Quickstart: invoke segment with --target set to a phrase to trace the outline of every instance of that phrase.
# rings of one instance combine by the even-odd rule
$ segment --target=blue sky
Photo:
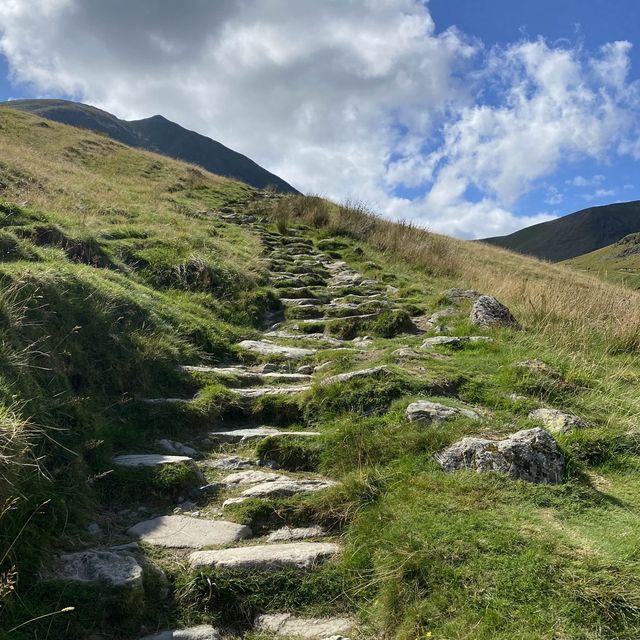
[[[389,217],[411,219],[424,226],[463,237],[496,235],[590,206],[640,198],[638,164],[640,157],[640,6],[636,0],[540,0],[530,3],[502,0],[387,0],[383,3],[300,0],[256,0],[248,4],[195,0],[179,7],[170,0],[113,0],[109,3],[60,0],[13,3],[0,13],[0,98],[39,97],[74,97],[106,109],[121,117],[137,118],[159,113],[241,151],[304,190],[336,198],[361,198]]]

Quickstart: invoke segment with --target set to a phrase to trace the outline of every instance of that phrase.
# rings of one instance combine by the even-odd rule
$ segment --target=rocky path
[[[113,527],[122,544],[60,555],[52,571],[55,578],[80,583],[100,581],[112,588],[148,595],[148,576],[155,576],[155,583],[165,586],[156,590],[155,598],[167,597],[167,583],[158,564],[175,561],[188,572],[222,571],[264,573],[285,570],[309,572],[336,560],[343,551],[340,539],[312,522],[260,532],[233,520],[234,509],[250,500],[271,500],[335,489],[340,480],[284,468],[256,457],[254,447],[265,439],[316,439],[321,435],[312,429],[254,422],[255,403],[302,397],[315,385],[344,383],[354,378],[389,374],[386,366],[366,367],[329,376],[326,365],[342,352],[366,353],[372,342],[357,329],[386,312],[400,310],[403,302],[394,288],[356,272],[332,251],[340,242],[326,239],[315,244],[294,230],[283,236],[256,222],[250,222],[262,238],[273,287],[280,295],[281,310],[270,317],[261,338],[238,342],[240,361],[219,366],[180,365],[180,373],[210,378],[231,390],[237,417],[204,434],[198,441],[186,444],[165,438],[151,445],[152,451],[126,451],[114,458],[114,469],[120,473],[158,473],[189,478],[191,486],[161,506],[145,503],[145,495],[135,495],[136,506],[117,515]],[[447,472],[462,468],[502,471],[527,480],[556,482],[562,479],[563,460],[547,430],[533,429],[498,442],[468,437],[438,454],[438,460]],[[145,640],[174,638],[207,639],[242,636],[335,639],[358,635],[355,619],[348,616],[304,618],[295,611],[280,611],[254,617],[252,629],[220,629],[205,625],[147,635]],[[450,407],[426,400],[409,405],[406,419],[423,425],[461,415],[472,421],[480,418],[472,408]],[[478,327],[516,322],[495,299],[461,289],[449,293],[453,301],[471,296],[476,302],[473,313]],[[425,331],[446,333],[448,311],[417,319],[405,331],[415,334]],[[448,344],[491,340],[484,336],[461,336],[434,335],[421,342],[420,348],[427,350]],[[187,405],[195,400],[185,397],[144,399],[150,409],[167,405]],[[559,412],[543,413],[537,417],[562,429],[576,424]],[[398,361],[415,353],[414,349],[398,349]]]

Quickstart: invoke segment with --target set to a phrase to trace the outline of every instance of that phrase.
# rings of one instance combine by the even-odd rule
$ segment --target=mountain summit
[[[65,100],[34,99],[10,101],[2,104],[11,108],[28,112],[52,120],[102,133],[127,145],[160,153],[184,161],[197,164],[216,174],[240,180],[257,188],[275,187],[279,191],[285,193],[297,193],[296,189],[279,177],[263,168],[246,156],[234,151],[214,140],[198,133],[187,129],[159,115],[140,120],[130,121],[122,120],[107,112],[92,106]]]

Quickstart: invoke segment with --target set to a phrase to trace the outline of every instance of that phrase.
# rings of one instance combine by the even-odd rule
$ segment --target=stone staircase
[[[65,554],[57,558],[56,578],[77,582],[99,580],[121,589],[141,589],[143,573],[158,570],[145,556],[145,549],[170,550],[177,562],[183,563],[191,571],[227,570],[236,572],[313,571],[335,560],[343,552],[339,538],[312,522],[302,526],[278,528],[261,535],[232,520],[230,508],[252,499],[270,500],[334,489],[339,481],[310,473],[260,467],[250,448],[266,438],[319,438],[320,432],[251,422],[253,404],[266,398],[284,397],[301,398],[315,385],[341,384],[358,377],[383,377],[391,373],[385,365],[331,375],[325,373],[327,357],[339,350],[366,354],[371,342],[361,336],[351,340],[325,334],[332,323],[372,321],[385,311],[400,309],[403,301],[392,287],[358,273],[341,260],[331,256],[331,241],[323,241],[328,250],[321,250],[297,231],[284,236],[252,220],[251,224],[262,238],[273,287],[280,292],[281,312],[271,319],[261,338],[240,341],[237,346],[248,360],[219,366],[181,365],[178,370],[185,375],[209,376],[228,388],[245,418],[208,431],[197,443],[184,444],[166,438],[154,444],[163,453],[125,452],[112,460],[117,469],[189,469],[197,482],[191,499],[167,507],[163,513],[141,509],[147,516],[120,525],[125,543],[116,547]],[[348,616],[304,618],[289,610],[255,617],[253,629],[219,629],[206,625],[145,636],[146,640],[174,638],[208,639],[256,634],[261,638],[274,637],[336,639],[357,633],[355,620]],[[408,420],[425,423],[458,415],[479,418],[471,409],[447,407],[426,401],[409,406]],[[421,347],[426,350],[449,344],[456,345],[491,340],[482,336],[453,337],[444,335],[428,338]],[[148,407],[192,403],[194,398],[145,398]],[[405,347],[406,357],[417,352]],[[468,293],[460,289],[459,297],[468,297]]]

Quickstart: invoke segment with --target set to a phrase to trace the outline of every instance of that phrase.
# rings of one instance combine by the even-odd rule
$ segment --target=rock
[[[249,484],[256,484],[264,482],[274,482],[272,481],[287,479],[284,475],[257,470],[249,470],[231,474],[224,479],[224,483],[229,486],[237,486]]]
[[[562,482],[564,471],[564,457],[558,450],[556,442],[548,432],[540,428],[520,431],[503,440],[497,441],[471,437],[465,438],[447,448],[436,455],[436,459],[443,469],[450,472],[467,469],[482,472],[494,471],[504,473],[514,478],[536,483],[557,483]]]
[[[243,367],[220,367],[198,366],[181,366],[179,370],[201,373],[207,373],[225,376],[250,384],[259,384],[263,382],[279,383],[292,382],[309,382],[310,376],[297,373],[290,373],[274,371],[263,372],[250,370]]]
[[[442,295],[442,299],[446,301],[451,303],[455,303],[465,299],[476,300],[483,295],[476,291],[468,289],[456,288],[452,288],[445,291]]]
[[[308,569],[338,554],[341,548],[336,544],[315,542],[298,542],[296,543],[270,544],[232,548],[220,550],[192,552],[189,556],[189,564],[194,569],[210,567],[223,569],[271,571],[285,568]]]
[[[178,630],[169,630],[146,636],[140,640],[222,640],[222,636],[219,631],[209,625],[201,625],[199,626]]]
[[[345,341],[327,336],[322,333],[310,333],[298,334],[283,330],[278,330],[276,331],[271,331],[265,334],[267,337],[271,337],[292,340],[303,340],[324,342],[326,345],[339,347],[343,345]],[[289,328],[294,329],[294,326]]]
[[[345,382],[357,378],[363,378],[380,377],[390,375],[391,373],[385,365],[371,368],[338,374],[328,377],[321,382],[324,384],[331,384]]]
[[[102,531],[101,527],[95,522],[91,522],[93,523],[88,524],[86,528],[87,532],[92,536],[97,536],[101,535]]]
[[[268,396],[295,395],[307,391],[311,388],[309,385],[297,385],[299,386],[283,387],[272,387],[266,386],[254,388],[237,388],[232,390],[242,398],[251,399],[255,399]]]
[[[310,365],[303,365],[297,369],[297,373],[309,376],[314,372],[314,368]]]
[[[213,482],[200,486],[197,490],[199,494],[206,495],[215,494],[221,491],[225,486],[221,483],[217,482]]]
[[[276,437],[293,436],[306,437],[319,436],[320,432],[304,431],[281,431],[275,428],[269,427],[256,427],[254,428],[248,428],[217,432],[210,432],[207,436],[208,442],[231,443],[244,443],[253,440],[268,437]]]
[[[259,373],[274,373],[278,371],[278,366],[273,363],[266,363],[256,368]]]
[[[246,526],[221,520],[204,520],[181,515],[163,516],[142,522],[130,528],[128,533],[151,545],[172,548],[187,548],[198,549],[204,546],[217,546],[229,544],[251,536],[251,529]]]
[[[468,409],[452,407],[437,403],[428,401],[419,401],[408,405],[406,412],[406,416],[410,422],[415,422],[421,424],[429,424],[433,422],[438,422],[459,416],[463,416],[471,419],[478,420],[480,416],[475,412]]]
[[[513,367],[520,369],[524,369],[532,372],[533,373],[545,375],[556,378],[561,378],[560,373],[555,370],[544,362],[538,359],[531,359],[514,363]]]
[[[397,349],[390,354],[394,357],[399,360],[405,359],[416,358],[420,355],[413,349],[409,347],[402,347]]]
[[[541,421],[548,430],[554,433],[564,433],[574,429],[586,428],[588,426],[586,422],[579,417],[554,409],[540,408],[531,412],[528,417],[532,419]]]
[[[326,536],[326,532],[321,526],[314,526],[298,528],[291,528],[286,526],[273,532],[267,537],[268,542],[289,542],[295,540],[299,540],[313,538],[317,538]]]
[[[305,480],[285,479],[261,483],[253,486],[242,492],[241,496],[249,498],[259,498],[286,497],[301,493],[315,492],[327,489],[336,485],[336,482],[328,480]]]
[[[436,336],[425,339],[421,345],[421,348],[426,349],[436,346],[444,345],[459,346],[465,343],[492,342],[493,338],[486,336]]]
[[[264,340],[262,341],[244,340],[237,344],[242,349],[263,355],[279,355],[288,359],[301,359],[312,356],[316,354],[316,350],[303,348],[281,346],[269,341]]]
[[[271,614],[259,616],[255,622],[255,629],[261,632],[294,638],[321,640],[325,640],[329,637],[339,637],[351,630],[354,624],[351,618],[310,618],[296,617],[290,614]]]
[[[143,581],[143,570],[134,556],[123,552],[95,550],[87,550],[79,552],[62,554],[55,558],[52,569],[43,577],[67,582],[99,584],[105,585],[111,588],[133,589],[135,590],[142,589]]]
[[[169,464],[188,464],[196,466],[192,457],[184,456],[153,454],[135,454],[133,455],[122,455],[114,458],[114,463],[119,466],[130,467],[156,467]]]
[[[518,327],[517,322],[507,307],[500,303],[495,297],[489,296],[480,296],[473,305],[470,315],[470,321],[476,325],[486,327],[496,326],[511,327]]]
[[[229,506],[242,503],[248,500],[248,498],[244,497],[236,497],[232,498],[229,498],[224,501],[222,505],[223,509]]]
[[[238,456],[230,455],[232,456],[222,456],[213,460],[206,460],[201,462],[200,464],[208,468],[223,470],[235,470],[246,469],[254,464],[252,460]]]
[[[200,456],[199,452],[192,448],[179,442],[167,439],[162,439],[157,441],[157,444],[168,453],[173,454],[186,456],[195,458]]]

